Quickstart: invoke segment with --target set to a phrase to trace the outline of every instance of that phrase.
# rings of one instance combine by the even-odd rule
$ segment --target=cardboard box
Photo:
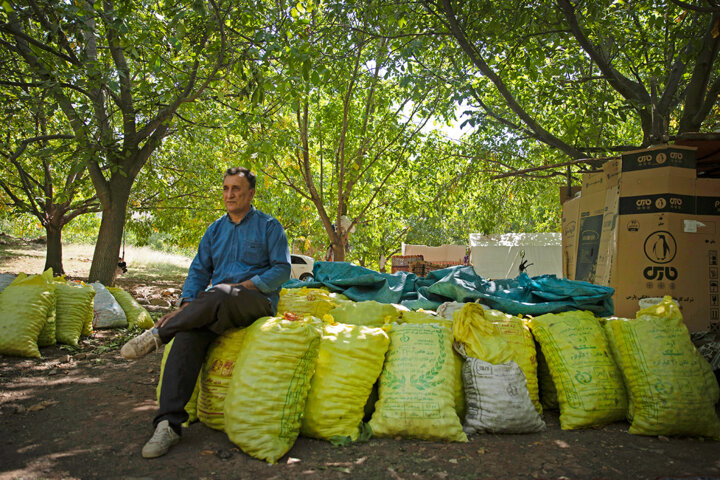
[[[576,197],[565,202],[562,206],[562,274],[564,278],[575,279],[577,244],[579,229],[579,218],[581,197]]]
[[[583,175],[582,184],[582,193],[580,198],[579,211],[576,263],[574,279],[589,282],[594,281],[602,229],[603,216],[606,197],[606,176],[604,172],[588,173]]]
[[[720,179],[698,179],[696,183],[696,216],[697,224],[687,226],[691,229],[696,228],[694,247],[696,252],[697,268],[696,273],[699,279],[699,298],[705,297],[706,309],[699,308],[696,318],[685,319],[686,323],[691,331],[720,330],[720,296],[719,281],[720,267],[718,259],[720,252]]]
[[[602,241],[596,271],[596,283],[611,286],[616,290],[614,297],[615,315],[633,318],[638,309],[638,301],[644,298],[670,295],[678,301],[690,332],[708,327],[710,296],[704,292],[709,291],[713,240],[707,240],[715,234],[718,224],[696,214],[696,186],[694,153],[691,149],[676,147],[665,147],[624,154],[620,165],[609,165],[608,171],[620,171],[617,183],[607,189],[601,237]],[[706,188],[720,193],[717,183]],[[699,275],[703,264],[708,275]]]

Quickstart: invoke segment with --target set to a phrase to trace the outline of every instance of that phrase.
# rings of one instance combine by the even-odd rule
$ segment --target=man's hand
[[[155,328],[159,328],[163,326],[171,319],[175,316],[190,303],[188,302],[190,301],[183,303],[178,309],[166,314],[159,319],[155,324]]]
[[[236,285],[244,287],[250,290],[254,290],[258,291],[258,289],[252,281],[248,279]]]

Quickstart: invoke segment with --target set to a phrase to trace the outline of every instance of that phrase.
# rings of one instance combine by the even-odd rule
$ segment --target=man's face
[[[232,215],[235,214],[241,214],[243,215],[249,211],[255,190],[250,188],[250,184],[244,175],[227,175],[223,182],[223,198],[227,212]]]

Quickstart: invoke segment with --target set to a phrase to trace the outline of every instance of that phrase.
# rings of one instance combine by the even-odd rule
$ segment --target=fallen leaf
[[[450,463],[457,464],[458,462],[458,460],[453,458],[454,459],[449,459],[448,462]]]
[[[560,440],[555,440],[554,443],[561,448],[570,448],[570,445],[564,441]]]
[[[668,442],[671,440],[667,437],[662,435],[660,435],[659,434],[658,439],[662,441]]]
[[[354,462],[356,465],[360,465],[364,463],[367,459],[369,457],[365,456],[358,459]]]
[[[480,448],[482,449],[477,450],[477,453],[481,455],[484,455],[486,452],[484,448]]]
[[[27,411],[31,412],[32,411],[37,411],[42,410],[49,406],[53,405],[58,402],[56,402],[51,400],[44,400],[27,408]]]
[[[202,450],[200,454],[202,456],[210,455],[214,455],[215,452],[212,450]]]
[[[438,471],[440,472],[436,472],[435,475],[436,476],[442,479],[444,479],[448,477],[448,473],[444,471]]]
[[[292,457],[288,457],[287,464],[293,464],[301,462],[301,459]]]

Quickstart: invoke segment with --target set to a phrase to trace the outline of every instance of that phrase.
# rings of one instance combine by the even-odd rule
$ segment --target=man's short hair
[[[241,167],[231,167],[226,170],[223,179],[230,175],[241,175],[245,177],[248,181],[251,189],[255,189],[256,180],[256,176],[249,169]]]

